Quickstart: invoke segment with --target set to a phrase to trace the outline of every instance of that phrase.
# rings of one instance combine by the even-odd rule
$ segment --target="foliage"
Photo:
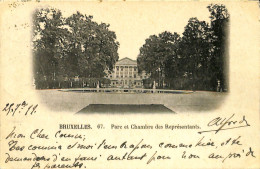
[[[166,31],[158,35],[151,35],[147,40],[146,38],[145,43],[140,49],[140,53],[137,60],[139,69],[140,71],[144,70],[151,74],[151,77],[158,81],[159,87],[163,86],[169,88],[175,89],[206,90],[217,90],[217,88],[221,88],[222,90],[227,89],[227,78],[225,72],[227,72],[226,59],[227,61],[227,38],[228,40],[227,28],[229,20],[229,15],[225,5],[212,4],[207,7],[209,9],[211,22],[199,21],[196,17],[190,18],[184,30],[182,37],[176,33],[173,34]]]
[[[173,34],[169,32],[165,31],[157,36],[153,35],[146,39],[146,43],[140,48],[140,53],[137,59],[138,67],[138,71],[142,72],[141,71],[145,70],[147,74],[148,73],[151,74],[151,77],[158,80],[159,82],[164,79],[167,61],[171,58],[177,57],[177,48],[176,44],[177,44],[180,38],[180,36],[176,33]]]
[[[33,19],[33,50],[34,72],[35,81],[43,81],[47,84],[46,88],[50,88],[53,81],[69,79],[76,77],[87,78],[103,78],[105,74],[104,71],[107,68],[110,72],[118,58],[118,50],[119,44],[116,40],[116,36],[115,32],[109,30],[109,24],[102,23],[98,24],[97,22],[93,21],[93,17],[91,16],[84,15],[79,12],[66,18],[63,17],[61,11],[56,9],[47,8],[45,9],[39,9],[34,12]]]
[[[209,9],[211,22],[211,28],[213,32],[214,39],[213,40],[213,44],[214,48],[210,65],[211,63],[209,72],[210,71],[212,75],[211,82],[215,84],[219,81],[221,90],[222,89],[228,89],[228,85],[227,81],[228,81],[226,72],[227,72],[228,67],[227,63],[228,61],[227,56],[228,50],[227,52],[228,40],[228,32],[229,14],[225,6],[224,5],[210,4],[207,8]],[[216,88],[216,84],[214,87]]]

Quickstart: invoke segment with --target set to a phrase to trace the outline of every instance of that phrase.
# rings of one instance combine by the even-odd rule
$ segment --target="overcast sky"
[[[120,45],[118,52],[120,58],[128,57],[132,59],[136,59],[139,53],[139,49],[144,43],[146,38],[154,34],[158,35],[160,33],[164,31],[176,32],[181,35],[183,31],[186,24],[191,17],[196,17],[201,20],[209,21],[209,13],[207,8],[208,2],[204,3],[188,3],[174,2],[170,3],[162,2],[161,3],[147,2],[139,3],[141,2],[119,2],[107,3],[101,2],[103,3],[90,3],[87,5],[81,5],[71,8],[66,4],[62,6],[57,6],[63,13],[66,17],[77,11],[77,10],[84,14],[93,15],[93,20],[99,23],[102,22],[110,24],[110,30],[116,31],[115,32]]]

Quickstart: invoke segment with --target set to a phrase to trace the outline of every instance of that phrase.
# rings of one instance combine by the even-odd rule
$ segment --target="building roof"
[[[115,64],[118,65],[137,65],[137,61],[135,60],[133,60],[129,58],[126,57],[121,59]]]

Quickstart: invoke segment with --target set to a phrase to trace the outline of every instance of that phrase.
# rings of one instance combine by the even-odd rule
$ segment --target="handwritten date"
[[[28,114],[32,115],[36,113],[36,110],[38,106],[38,104],[35,105],[27,103],[28,102],[24,101],[21,103],[16,103],[18,104],[12,103],[7,103],[3,109],[1,110],[4,112],[6,112],[6,116],[10,115],[14,116],[17,113],[21,113],[25,115],[29,115]]]

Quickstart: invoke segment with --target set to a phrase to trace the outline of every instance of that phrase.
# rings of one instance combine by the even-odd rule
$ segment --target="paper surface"
[[[229,61],[229,92],[199,92],[191,94],[170,94],[156,93],[128,94],[63,92],[55,89],[37,90],[33,87],[32,37],[32,15],[36,8],[52,7],[61,10],[64,15],[68,16],[78,11],[88,15],[93,15],[93,21],[109,23],[111,30],[116,32],[120,47],[118,51],[120,59],[127,57],[135,60],[139,53],[139,49],[150,35],[158,34],[166,30],[182,34],[189,18],[194,17],[209,22],[209,14],[206,7],[213,2],[175,2],[82,2],[12,2],[6,1],[0,4],[0,31],[1,83],[0,87],[1,99],[1,126],[0,169],[19,168],[152,168],[260,168],[259,109],[259,18],[259,5],[257,1],[222,2],[227,8],[230,14]],[[81,115],[74,114],[90,104],[162,104],[176,113],[92,113]],[[24,103],[24,107],[15,111],[16,105]],[[13,107],[9,109],[13,102]]]

